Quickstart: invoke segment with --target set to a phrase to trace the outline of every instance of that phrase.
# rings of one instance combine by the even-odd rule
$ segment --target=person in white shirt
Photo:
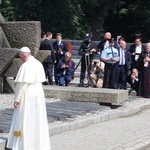
[[[31,55],[31,51],[28,47],[24,47],[20,49],[19,53],[20,59],[24,62],[20,68],[17,75],[15,80],[16,86],[15,96],[14,101],[14,108],[15,108],[11,126],[8,140],[7,144],[7,148],[9,148],[13,150],[49,150],[51,149],[50,144],[49,133],[46,110],[44,92],[42,86],[42,82],[46,81],[43,65]]]

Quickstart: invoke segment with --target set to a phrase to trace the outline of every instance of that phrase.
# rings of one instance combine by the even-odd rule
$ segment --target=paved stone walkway
[[[58,121],[65,121],[69,118],[73,118],[77,116],[81,116],[94,111],[98,111],[107,109],[111,109],[110,108],[106,106],[102,106],[98,104],[94,103],[80,102],[63,101],[58,100],[52,101],[47,99],[46,104],[47,111],[48,123],[50,123]],[[13,111],[14,113],[13,102],[13,94],[8,94],[6,95],[1,95],[0,97],[1,101],[0,120],[0,133],[8,133],[9,131],[12,119]],[[2,100],[6,99],[6,102]]]
[[[135,115],[128,117],[111,120],[106,122],[102,122],[88,127],[63,133],[58,135],[55,135],[51,137],[51,142],[52,150],[128,150],[143,149],[147,150],[150,149],[150,145],[146,147],[147,144],[150,143],[150,111],[149,109]]]
[[[149,150],[150,144],[150,100],[148,99],[138,98],[134,96],[129,96],[128,100],[123,102],[120,107],[113,109],[107,106],[101,106],[98,104],[75,102],[61,101],[57,99],[46,99],[47,110],[56,112],[57,116],[66,114],[63,119],[58,119],[62,117],[58,117],[50,116],[55,120],[51,122],[49,120],[49,125],[51,140],[52,150]],[[14,94],[0,94],[0,112],[6,112],[10,115],[7,116],[12,116],[13,108],[13,102]],[[5,140],[0,140],[0,150],[4,150]],[[0,137],[7,137],[7,133],[0,133]],[[0,125],[5,122],[0,118]],[[5,127],[9,128],[10,122],[8,126],[5,124]],[[8,117],[7,120],[12,119]]]

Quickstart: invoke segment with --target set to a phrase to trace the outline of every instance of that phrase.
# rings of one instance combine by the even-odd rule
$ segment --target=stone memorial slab
[[[67,100],[71,101],[86,102],[104,103],[119,104],[124,101],[128,99],[128,91],[126,90],[108,89],[100,88],[87,88],[71,87],[67,86],[69,87],[53,86],[48,86],[50,87],[44,86],[45,97],[46,96],[48,98],[54,98]]]
[[[8,67],[13,59],[17,54],[19,50],[18,49],[4,48],[0,48],[0,65],[1,63],[0,68],[0,74]]]
[[[21,65],[23,64],[22,60],[19,58],[14,58],[11,63],[6,73],[4,74],[8,77],[16,77],[17,74]]]
[[[20,49],[20,48],[24,46],[28,46],[31,50],[33,56],[36,56],[39,50],[41,39],[41,23],[38,21],[18,21],[14,22],[5,22],[0,24],[10,44],[12,48],[16,48],[16,47]]]
[[[0,48],[11,48],[11,47],[3,31],[1,27],[0,28]]]

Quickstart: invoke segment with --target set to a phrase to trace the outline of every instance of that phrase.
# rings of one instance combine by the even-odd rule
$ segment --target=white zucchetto
[[[18,51],[22,52],[26,53],[24,52],[31,53],[31,50],[27,47],[23,47]]]

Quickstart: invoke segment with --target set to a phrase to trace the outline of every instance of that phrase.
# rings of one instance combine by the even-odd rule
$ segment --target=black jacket
[[[98,51],[100,51],[100,53],[103,49],[104,51],[104,46],[106,42],[106,40],[104,40],[100,41],[100,42],[97,46]],[[118,45],[116,41],[115,40],[114,46],[117,50],[118,49]]]
[[[135,55],[131,55],[132,63],[132,68],[136,68],[139,69],[139,62],[137,61],[136,63],[135,59]],[[131,52],[129,53],[134,53],[136,49],[136,44],[132,44],[134,45],[131,45],[129,51]],[[146,49],[143,44],[141,47],[141,53],[144,51],[146,51]]]
[[[58,62],[59,60],[60,59],[64,56],[67,51],[68,53],[68,47],[65,41],[61,41],[60,45],[59,46],[56,40],[53,44],[54,50],[56,51],[55,55],[56,53],[56,58]],[[61,48],[63,53],[61,53],[63,54],[59,53],[59,48]]]
[[[95,45],[91,40],[91,42],[87,44],[84,42],[82,42],[80,47],[78,51],[78,55],[81,55],[83,60],[84,58],[85,60],[85,54],[88,53],[90,54],[90,59],[94,59],[97,53],[97,51],[95,52],[90,51],[93,49],[96,49],[97,50]]]
[[[55,55],[53,46],[52,42],[48,39],[46,39],[42,41],[40,45],[40,50],[51,50],[51,55],[44,61],[47,62],[52,63],[56,60],[56,56]]]

